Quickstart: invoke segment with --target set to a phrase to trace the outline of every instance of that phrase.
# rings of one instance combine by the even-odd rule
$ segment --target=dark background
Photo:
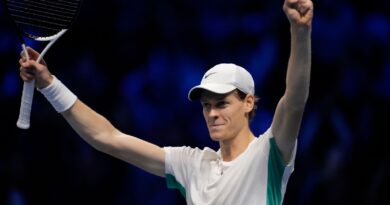
[[[218,148],[218,144],[209,139],[199,103],[192,103],[187,100],[187,91],[200,81],[203,73],[217,63],[236,63],[246,68],[252,73],[256,83],[256,94],[261,97],[256,117],[251,126],[255,134],[259,135],[269,127],[277,102],[283,93],[290,45],[289,23],[282,10],[283,1],[223,0],[194,1],[122,0],[107,1],[85,0],[81,13],[75,24],[49,51],[45,58],[52,72],[83,101],[110,120],[118,129],[161,146],[190,146]],[[390,204],[388,187],[389,181],[389,150],[387,142],[389,137],[390,91],[390,3],[386,0],[357,2],[350,0],[317,0],[315,4],[312,38],[312,77],[310,95],[299,138],[295,170],[290,179],[284,201],[284,205],[349,204]],[[81,139],[43,97],[39,92],[35,93],[32,111],[31,126],[30,130],[21,130],[16,127],[23,81],[19,78],[18,61],[21,49],[11,21],[5,14],[4,5],[0,3],[0,112],[2,117],[0,144],[0,205],[93,204],[123,205],[128,204],[186,204],[178,191],[167,189],[164,179],[144,172],[126,163],[95,150]],[[39,45],[30,45],[40,51]]]

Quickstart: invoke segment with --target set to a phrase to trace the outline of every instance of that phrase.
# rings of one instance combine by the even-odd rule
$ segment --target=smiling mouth
[[[212,129],[216,129],[223,126],[223,124],[218,124],[216,125],[210,125],[209,127]]]

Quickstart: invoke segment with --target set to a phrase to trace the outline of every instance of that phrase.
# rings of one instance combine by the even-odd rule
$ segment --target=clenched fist
[[[306,27],[311,28],[311,26],[313,15],[313,4],[311,0],[285,0],[283,7],[283,9],[287,17],[290,22],[291,26],[296,27]]]

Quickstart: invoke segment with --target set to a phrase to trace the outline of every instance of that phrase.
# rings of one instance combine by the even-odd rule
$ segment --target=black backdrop
[[[256,117],[251,126],[257,136],[268,128],[277,102],[283,92],[290,43],[288,22],[282,10],[283,1],[221,0],[201,1],[137,1],[117,0],[108,2],[85,0],[80,16],[75,24],[51,49],[45,58],[52,72],[66,84],[78,97],[107,118],[122,131],[139,137],[161,146],[206,146],[216,149],[218,145],[210,140],[203,120],[199,103],[191,103],[186,99],[187,92],[192,86],[198,83],[204,71],[217,63],[230,62],[241,65],[251,72],[256,82],[256,94],[261,97]],[[288,185],[284,204],[389,204],[385,184],[389,182],[389,150],[385,141],[388,136],[390,89],[390,28],[389,3],[383,0],[358,3],[351,1],[321,0],[315,2],[312,42],[313,67],[310,95],[300,134],[295,170]],[[18,75],[18,58],[20,47],[11,23],[0,5],[0,56],[1,62],[0,77],[1,133],[0,144],[0,205],[53,204],[185,204],[178,191],[166,189],[164,179],[150,175],[126,163],[94,150],[79,137],[39,93],[35,94],[32,113],[32,127],[28,130],[18,130],[15,125],[18,115],[22,82]]]

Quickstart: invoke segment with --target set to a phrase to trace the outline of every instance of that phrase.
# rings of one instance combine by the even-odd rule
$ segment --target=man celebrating
[[[50,73],[45,63],[40,64],[35,61],[39,54],[30,48],[27,48],[32,60],[26,61],[23,57],[20,61],[21,67],[21,76],[24,81],[36,80],[36,85],[39,90],[82,138],[96,149],[123,160],[155,175],[165,177],[169,188],[177,188],[186,199],[187,204],[249,204],[282,204],[284,195],[289,177],[293,170],[299,130],[305,106],[309,93],[311,62],[311,32],[313,13],[313,3],[309,0],[285,0],[283,9],[290,23],[291,39],[291,52],[288,64],[285,92],[278,103],[272,123],[266,132],[256,137],[250,129],[249,124],[255,108],[256,101],[253,77],[243,68],[234,64],[222,63],[214,66],[205,73],[200,84],[191,89],[188,96],[191,101],[199,100],[203,108],[203,113],[211,139],[219,142],[220,148],[217,152],[208,148],[201,149],[186,147],[166,147],[162,148],[138,138],[123,133],[117,129],[105,118],[97,113],[82,102],[64,85],[54,76]]]

